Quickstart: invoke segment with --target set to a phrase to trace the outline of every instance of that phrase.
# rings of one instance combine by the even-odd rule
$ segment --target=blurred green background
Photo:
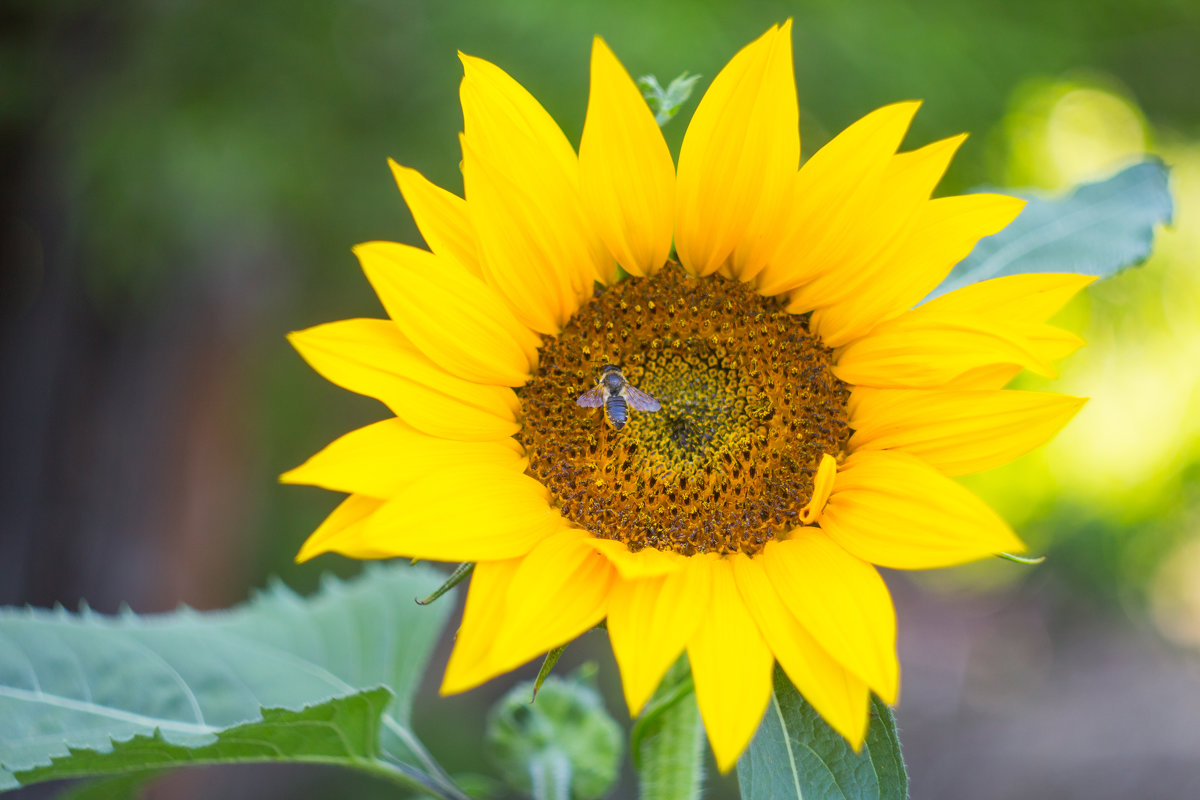
[[[385,164],[389,156],[460,192],[456,48],[498,62],[536,95],[577,143],[585,109],[591,36],[602,34],[634,75],[715,74],[735,51],[774,23],[793,16],[804,155],[862,114],[891,100],[925,99],[907,144],[972,131],[941,189],[945,194],[983,183],[1059,189],[1107,175],[1145,152],[1171,163],[1177,214],[1148,265],[1092,289],[1060,318],[1091,344],[1067,363],[1055,389],[1094,398],[1057,441],[1037,454],[969,482],[999,507],[1048,562],[1034,569],[1001,562],[921,575],[889,574],[899,607],[904,688],[898,714],[915,798],[1200,796],[1200,195],[1200,5],[1192,0],[1073,2],[632,2],[303,0],[195,1],[4,0],[0,3],[0,375],[0,602],[165,610],[183,601],[205,609],[231,605],[274,572],[299,589],[311,589],[323,570],[352,574],[358,565],[330,555],[298,567],[291,555],[338,498],[317,490],[278,486],[274,478],[344,431],[385,416],[382,406],[325,384],[285,345],[284,332],[341,317],[382,315],[348,248],[370,239],[420,240]],[[325,772],[242,768],[186,773],[152,787],[154,797],[385,796],[381,787]],[[481,719],[505,681],[455,699],[436,699],[432,677],[417,710],[417,729],[452,770],[480,771]],[[596,658],[615,713],[624,721],[607,642],[596,634],[567,652],[563,665]],[[696,98],[664,130],[675,152]],[[727,778],[712,782],[711,797],[736,796]]]

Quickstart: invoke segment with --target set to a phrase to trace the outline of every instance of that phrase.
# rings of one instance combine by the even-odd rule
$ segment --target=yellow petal
[[[895,613],[887,587],[872,566],[849,553],[816,528],[800,528],[788,540],[770,542],[757,557],[784,604],[816,640],[821,647],[846,668],[860,678],[887,703],[895,704],[898,690],[899,671],[895,647],[896,637]],[[835,498],[835,493],[826,507],[826,516]]]
[[[480,383],[520,387],[527,381],[536,363],[540,339],[521,323],[492,289],[456,262],[407,245],[389,242],[371,242],[353,248],[366,275],[393,320],[410,341],[434,362],[461,378]]]
[[[683,569],[689,561],[688,557],[667,551],[661,551],[648,546],[637,552],[631,552],[625,544],[616,540],[592,538],[589,543],[596,551],[604,555],[616,568],[621,577],[627,580],[665,575]]]
[[[1085,343],[1072,333],[1044,323],[1082,289],[1094,281],[1095,277],[1066,273],[1029,273],[981,281],[944,294],[897,318],[897,322],[910,328],[974,318],[995,320],[995,326],[1004,328],[1008,337],[1031,355],[1043,368],[1036,368],[1018,359],[996,361],[984,360],[947,382],[947,388],[1002,388],[1023,366],[1044,375],[1054,376],[1054,370],[1047,365],[1071,354]],[[882,383],[876,385],[915,385]]]
[[[768,77],[775,83],[772,91],[779,99],[778,115],[770,121],[776,138],[772,143],[774,152],[768,165],[774,178],[783,176],[783,186],[771,184],[763,194],[746,227],[726,263],[727,277],[750,282],[762,269],[778,249],[786,232],[784,224],[789,214],[794,178],[800,157],[799,125],[791,47],[791,20],[787,20],[778,34],[786,48],[779,53]]]
[[[336,491],[361,494],[377,498],[389,498],[430,471],[454,468],[464,464],[485,464],[519,472],[526,468],[520,445],[514,439],[480,442],[464,442],[429,436],[418,431],[398,418],[391,418],[364,427],[340,437],[298,467],[283,474],[280,479],[284,483],[312,485]]]
[[[959,135],[892,157],[871,202],[851,225],[840,253],[829,255],[826,269],[809,282],[797,288],[790,299],[789,309],[801,314],[816,309],[811,325],[828,346],[836,347],[848,340],[846,327],[855,324],[860,328],[881,321],[877,314],[865,322],[862,318],[871,308],[861,308],[861,297],[890,293],[888,268],[897,254],[903,250],[920,220],[920,213],[966,135]],[[919,294],[912,303],[924,296]]]
[[[688,559],[694,563],[669,575],[631,580],[619,579],[614,583],[609,602],[607,627],[621,675],[624,692],[631,715],[637,716],[651,696],[667,671],[676,660],[695,631],[709,602],[712,582],[710,565],[700,559]]]
[[[469,206],[481,246],[481,263],[485,281],[500,293],[518,318],[532,330],[549,335],[557,334],[587,296],[580,284],[581,280],[571,269],[559,267],[554,260],[557,252],[571,250],[570,231],[533,225],[543,204],[536,195],[495,168],[464,137],[460,137],[463,153],[462,167]]]
[[[947,475],[959,475],[986,470],[1008,462],[1050,440],[1083,405],[1085,398],[1047,393],[996,390],[988,391],[875,389],[863,387],[852,392],[850,425],[855,431],[849,442],[851,450],[887,450],[911,453]]]
[[[753,231],[769,229],[779,208],[787,201],[799,156],[798,116],[791,48],[791,21],[780,28],[773,28],[738,53],[716,77],[694,113],[681,147],[676,192],[676,248],[682,265],[696,275],[707,275],[717,270],[743,238]]]
[[[712,576],[711,602],[702,616],[702,621],[687,647],[694,680],[697,702],[720,772],[728,772],[750,741],[762,718],[772,692],[773,657],[739,594],[730,561],[714,556],[692,556],[705,559],[711,564]]]
[[[962,314],[983,313],[1028,322],[1045,322],[1056,313],[1080,291],[1095,281],[1096,277],[1069,273],[1027,273],[979,281],[944,294],[922,305],[919,310],[927,314]]]
[[[505,615],[494,631],[492,667],[498,671],[509,670],[550,649],[567,643],[596,625],[606,616],[611,587],[616,573],[608,561],[588,545],[589,535],[579,529],[563,528],[545,539],[524,558],[514,577],[507,596]]]
[[[1004,364],[996,364],[970,369],[944,385],[948,389],[972,390],[999,389],[1005,386],[1023,370],[1020,366]],[[1044,354],[1038,353],[1044,358]]]
[[[813,494],[810,501],[801,511],[799,517],[802,524],[807,525],[811,523],[819,517],[827,501],[834,484],[837,470],[837,458],[824,453],[814,480]]]
[[[670,252],[673,230],[675,175],[672,157],[651,111],[632,79],[602,39],[596,37],[593,42],[589,104],[579,151],[579,168],[584,204],[597,231],[617,261],[628,273],[641,276],[653,274],[665,263]]]
[[[936,199],[926,202],[918,212],[912,232],[894,253],[879,256],[877,268],[859,273],[869,278],[855,283],[853,293],[843,296],[842,301],[814,312],[812,325],[828,347],[838,347],[867,332],[877,323],[911,308],[939,284],[960,260],[966,257],[980,239],[1004,229],[1020,212],[1026,201],[1001,195],[976,194]]]
[[[540,541],[566,524],[559,513],[549,505],[547,491],[541,483],[517,470],[493,464],[464,464],[455,468],[431,472],[407,485],[372,516],[363,535],[382,548],[388,548],[396,556],[444,561],[502,560],[526,554]]]
[[[505,615],[509,587],[523,559],[514,559],[492,562],[480,561],[473,569],[462,620],[440,689],[442,695],[452,694],[472,689],[502,672],[491,668],[489,659],[496,629]]]
[[[337,552],[350,557],[364,559],[387,558],[388,554],[362,547],[359,537],[369,517],[382,506],[382,501],[370,497],[351,495],[338,505],[306,541],[295,558],[296,563],[301,563],[325,552]]]
[[[778,246],[755,280],[758,292],[770,296],[792,290],[826,271],[862,243],[857,233],[862,219],[876,199],[877,190],[920,104],[916,101],[888,105],[860,119],[820,149],[807,161],[791,181],[789,211],[782,223]]]
[[[290,334],[287,338],[310,366],[331,382],[346,389],[381,400],[399,417],[423,433],[467,441],[503,440],[521,429],[515,421],[520,404],[514,392],[507,387],[480,385],[451,375],[430,361],[409,342],[394,323],[388,320],[352,319],[320,325]]]
[[[465,200],[429,181],[415,169],[404,167],[389,158],[389,166],[422,236],[431,250],[440,256],[454,260],[475,276],[482,277],[475,235]]]
[[[1004,552],[1024,552],[1025,546],[989,506],[965,488],[909,453],[882,451],[865,451],[852,454],[839,470],[836,485],[820,521],[821,528],[848,552],[871,563],[898,569],[926,569],[955,565]]]
[[[997,364],[1018,365],[1046,377],[1056,377],[1056,370],[1033,346],[1033,338],[1053,335],[1051,326],[1002,320],[983,315],[919,315],[914,310],[877,326],[867,335],[850,343],[839,353],[833,372],[840,379],[850,384],[889,388],[930,388],[942,386],[973,370]]]
[[[463,162],[465,193],[477,237],[485,278],[507,298],[516,313],[531,329],[554,335],[584,299],[591,295],[594,280],[613,281],[616,264],[584,213],[579,186],[578,163],[570,143],[544,109],[516,81],[490,62],[462,55],[465,74],[460,91],[464,115]]]
[[[868,723],[869,691],[865,682],[847,670],[827,653],[787,609],[771,584],[760,560],[738,554],[732,557],[735,578],[742,597],[770,649],[796,688],[833,728],[846,738],[855,750],[859,749],[864,739]]]

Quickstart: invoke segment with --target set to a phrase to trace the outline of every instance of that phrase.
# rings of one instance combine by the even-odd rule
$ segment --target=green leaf
[[[537,693],[559,659],[565,650],[566,645],[562,645],[547,652],[537,675],[533,683],[532,692],[530,703],[536,701]]]
[[[894,719],[886,704],[873,696],[871,700],[871,718],[867,738],[861,752],[855,753],[841,735],[832,730],[791,684],[785,674],[777,666],[775,676],[775,690],[763,722],[747,750],[738,762],[738,778],[743,800],[903,800],[907,797],[907,780]]]
[[[448,592],[469,576],[473,571],[475,565],[471,562],[465,562],[460,564],[444,582],[427,597],[423,599],[416,599],[417,605],[428,605]],[[418,563],[415,558],[412,563]]]
[[[523,681],[500,699],[489,713],[486,737],[487,751],[510,785],[540,800],[593,800],[604,796],[610,791],[618,776],[623,742],[621,728],[605,709],[602,698],[594,686],[595,665],[585,664],[565,679],[552,675],[546,678],[534,702],[529,701],[533,683]]]
[[[1068,195],[1058,199],[1044,199],[1025,192],[1006,190],[1000,192],[1025,197],[1029,202],[1017,219],[1002,231],[981,240],[967,258],[960,262],[929,298],[979,281],[1007,275],[1035,272],[1072,272],[1105,278],[1144,261],[1151,253],[1156,226],[1172,222],[1173,205],[1168,186],[1168,169],[1160,160],[1152,159],[1134,165],[1103,181],[1081,185]]]
[[[380,772],[390,777],[390,769],[375,757],[378,750],[378,736],[385,708],[392,700],[391,692],[381,687],[307,707],[298,711],[286,709],[264,709],[261,720],[227,728],[214,735],[211,744],[196,746],[171,744],[158,729],[150,736],[138,734],[124,741],[112,741],[108,750],[70,748],[69,755],[54,758],[52,764],[16,774],[24,782],[150,770],[157,774],[160,769],[174,766],[260,762],[357,763],[363,769]]]
[[[50,763],[77,750],[107,751],[136,737],[159,738],[163,747],[206,748],[226,729],[264,722],[264,709],[296,712],[384,685],[392,696],[380,712],[376,758],[426,791],[444,796],[460,796],[408,727],[412,697],[451,604],[421,608],[412,601],[437,587],[443,576],[432,569],[389,566],[368,569],[354,582],[325,581],[317,595],[303,599],[278,583],[240,607],[224,612],[199,613],[185,607],[173,613],[141,617],[127,612],[111,618],[84,609],[78,616],[60,609],[0,609],[0,789],[60,776]],[[146,769],[158,763],[142,748]]]
[[[699,800],[704,779],[704,734],[695,697],[692,677],[687,659],[684,655],[671,668],[634,725],[630,740],[630,746],[639,781],[639,797],[643,800]]]
[[[1020,556],[1008,553],[997,553],[996,556],[1005,560],[1028,566],[1040,565],[1046,561],[1046,555],[1035,557]]]
[[[637,82],[660,127],[670,121],[690,96],[696,83],[701,76],[684,73],[677,76],[664,90],[654,75],[648,75],[638,78]]]

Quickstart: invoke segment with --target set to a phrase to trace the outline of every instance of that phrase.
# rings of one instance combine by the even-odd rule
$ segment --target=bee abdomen
[[[628,420],[628,407],[625,398],[620,396],[612,396],[606,399],[605,406],[605,416],[606,420],[614,429],[618,430],[622,429]]]

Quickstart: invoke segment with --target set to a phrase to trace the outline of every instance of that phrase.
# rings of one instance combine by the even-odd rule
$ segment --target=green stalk
[[[643,800],[700,800],[704,776],[704,732],[695,698],[692,679],[686,658],[682,658],[672,668],[638,720],[632,732],[630,745],[639,780],[639,797]]]
[[[530,762],[530,773],[532,785],[532,793],[534,800],[571,800],[571,765],[566,755],[557,749],[550,749]]]

